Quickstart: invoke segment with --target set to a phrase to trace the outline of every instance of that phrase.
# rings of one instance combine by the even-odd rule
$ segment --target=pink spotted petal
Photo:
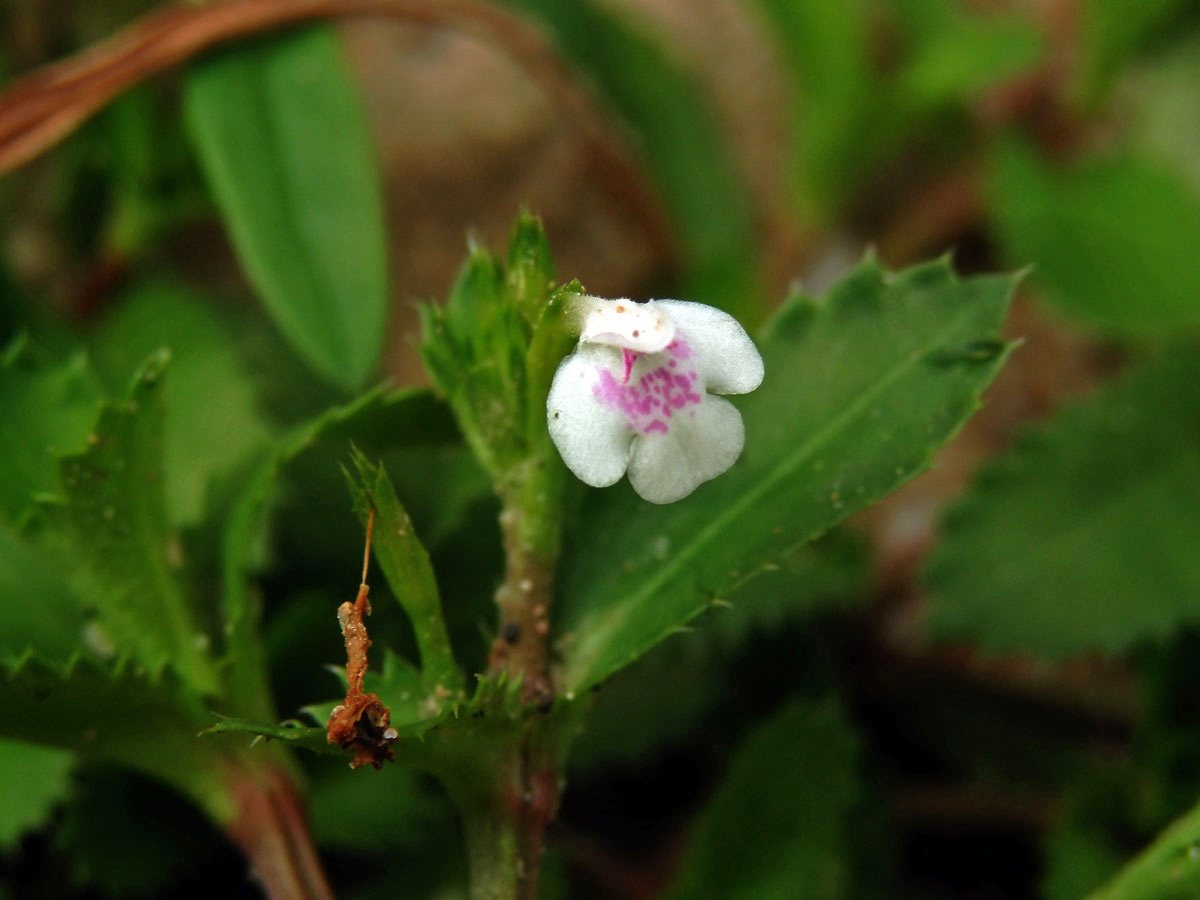
[[[583,482],[596,487],[610,486],[625,474],[634,433],[629,426],[627,417],[619,408],[601,403],[597,397],[597,388],[604,381],[620,380],[624,373],[621,352],[611,347],[581,344],[574,353],[563,361],[556,372],[547,400],[548,431],[568,468]]]
[[[706,389],[718,394],[740,394],[752,391],[760,385],[764,372],[762,358],[750,337],[738,322],[730,315],[713,307],[693,302],[676,300],[656,300],[654,304],[669,315],[675,326],[677,339],[685,339],[692,355],[691,364],[698,371]]]
[[[650,502],[662,504],[674,502],[690,494],[701,484],[723,473],[735,462],[743,449],[745,435],[741,415],[732,404],[720,397],[708,394],[702,402],[687,409],[683,415],[675,415],[664,432],[643,433],[636,438],[628,465],[630,483],[639,495]]]

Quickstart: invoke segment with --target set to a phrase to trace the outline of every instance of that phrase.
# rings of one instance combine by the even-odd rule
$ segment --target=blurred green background
[[[503,8],[557,48],[563,67],[524,57],[505,37],[363,17],[310,31],[261,37],[143,80],[58,145],[0,178],[0,340],[7,344],[0,405],[0,510],[9,515],[41,471],[20,457],[13,423],[46,422],[46,444],[67,451],[100,392],[118,392],[154,347],[173,349],[165,443],[171,516],[196,560],[216,555],[203,518],[268,440],[382,377],[419,384],[413,301],[446,295],[470,239],[498,249],[522,206],[543,217],[559,274],[602,296],[680,297],[724,307],[754,327],[794,288],[817,296],[870,248],[891,269],[947,253],[965,274],[1028,268],[1005,334],[1022,341],[978,414],[926,475],[795,557],[795,570],[764,580],[604,685],[570,761],[564,808],[552,834],[543,895],[574,898],[1069,898],[1086,896],[1200,797],[1200,163],[1200,4],[1181,0],[516,0]],[[0,898],[257,896],[239,857],[189,805],[155,781],[64,752],[0,742]],[[337,470],[346,435],[331,435],[287,465],[273,502],[269,545],[254,550],[266,608],[266,654],[281,715],[334,689],[323,666],[343,659],[330,611],[346,598],[361,540]],[[341,897],[462,897],[461,841],[451,808],[431,781],[396,766],[359,778],[339,760],[303,758],[315,837]],[[388,466],[444,581],[442,593],[486,596],[500,566],[493,500],[460,446],[444,440],[386,450]],[[7,81],[82,50],[157,7],[148,3],[9,0],[0,11],[0,74]],[[57,588],[53,573],[31,579],[9,522],[0,531],[0,632],[54,631],[33,614]],[[310,230],[297,210],[254,203],[275,180],[345,215],[325,232]],[[448,609],[456,646],[481,667],[491,611]],[[294,98],[289,79],[322,78],[322,65],[342,73],[319,109]],[[324,321],[298,298],[332,276],[343,315]],[[394,647],[412,643],[398,610],[379,602],[372,627]],[[278,144],[238,143],[263,102],[271,102]],[[1104,897],[1175,896],[1170,881]],[[770,842],[746,841],[746,822],[769,831]],[[1200,844],[1194,822],[1172,851]]]

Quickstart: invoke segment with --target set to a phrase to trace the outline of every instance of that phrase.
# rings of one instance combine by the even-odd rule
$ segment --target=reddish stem
[[[8,172],[48,150],[123,91],[217,46],[259,33],[320,18],[355,16],[392,18],[419,25],[448,28],[480,36],[507,52],[544,90],[558,112],[585,141],[588,162],[600,182],[636,214],[657,257],[673,261],[676,255],[672,228],[662,210],[655,189],[621,143],[619,131],[599,109],[567,63],[537,27],[497,5],[471,0],[238,0],[234,2],[172,5],[150,14],[77,56],[35,71],[15,81],[0,96],[0,174]]]
[[[334,895],[325,877],[311,839],[305,815],[295,787],[283,773],[276,771],[241,772],[235,778],[231,791],[235,806],[235,817],[225,830],[250,861],[253,873],[269,900],[334,900]]]

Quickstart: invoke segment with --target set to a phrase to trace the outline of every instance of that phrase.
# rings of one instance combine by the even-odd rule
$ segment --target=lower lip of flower
[[[593,389],[593,394],[598,402],[607,407],[618,409],[624,414],[631,431],[644,434],[666,434],[670,428],[668,420],[703,401],[703,391],[697,390],[698,373],[691,369],[680,369],[679,363],[690,356],[685,345],[676,353],[676,341],[661,356],[667,357],[665,363],[631,382],[632,367],[639,355],[623,351],[624,381],[619,381],[607,367],[599,369],[599,378]]]

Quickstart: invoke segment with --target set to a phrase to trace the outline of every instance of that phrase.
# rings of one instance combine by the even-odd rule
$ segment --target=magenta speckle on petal
[[[624,367],[624,377],[622,383],[624,384],[628,383],[633,366],[638,358],[638,354],[634,353],[626,348],[622,348]]]
[[[669,353],[649,355],[643,364],[657,362],[661,364],[636,378],[632,377],[641,355],[623,348],[621,378],[610,369],[602,366],[596,369],[597,379],[593,387],[593,395],[599,403],[609,408],[619,409],[625,415],[629,431],[645,434],[667,433],[670,427],[667,423],[673,412],[697,405],[703,401],[703,391],[693,390],[699,376],[693,369],[684,374],[676,374],[670,370],[677,366],[678,360],[687,360],[693,354],[686,342],[678,338],[668,347]]]
[[[666,351],[674,357],[678,359],[687,360],[691,358],[693,354],[690,346],[683,337],[677,335],[675,339],[667,346]]]

